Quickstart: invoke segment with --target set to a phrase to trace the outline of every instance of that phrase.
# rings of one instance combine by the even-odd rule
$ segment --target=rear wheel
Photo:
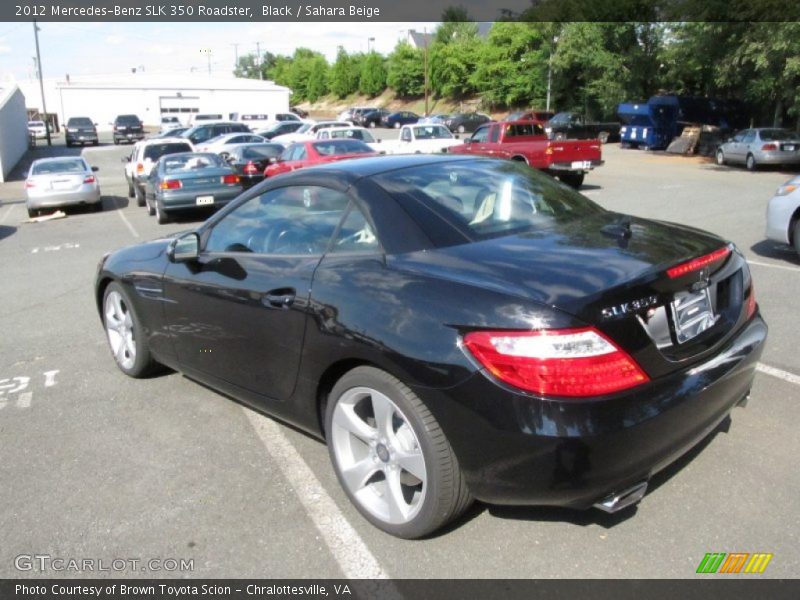
[[[158,200],[154,198],[153,203],[155,206],[155,214],[158,224],[164,224],[168,223],[170,219],[167,211],[163,209]]]
[[[332,390],[325,417],[328,447],[335,472],[347,495],[363,516],[381,530],[399,537],[413,539],[429,534],[462,514],[472,500],[452,449],[434,416],[414,393],[400,381],[387,373],[372,367],[357,367],[342,377]]]
[[[751,171],[755,171],[756,170],[758,165],[757,164],[753,155],[752,154],[748,154],[746,158],[746,166],[747,170]]]
[[[800,256],[800,219],[794,223],[792,240],[794,248],[798,255]]]
[[[40,212],[39,210],[30,208],[27,208],[27,211],[29,218],[35,218],[39,216]]]
[[[128,181],[128,197],[132,199],[135,195],[135,191],[132,182]]]
[[[141,324],[127,294],[119,284],[115,282],[108,285],[104,293],[103,306],[103,320],[106,330],[110,350],[118,366],[125,374],[136,378],[146,376],[155,370],[156,364],[152,358],[146,343]]]
[[[564,183],[575,189],[579,189],[582,185],[585,177],[585,173],[581,172],[569,172],[558,175],[559,179]]]
[[[134,192],[136,200],[137,206],[141,207],[145,206],[145,201],[144,192],[139,185],[134,183]]]
[[[149,216],[153,216],[156,214],[156,210],[154,206],[155,202],[154,199],[152,202],[151,200],[146,194],[145,197],[147,211]]]

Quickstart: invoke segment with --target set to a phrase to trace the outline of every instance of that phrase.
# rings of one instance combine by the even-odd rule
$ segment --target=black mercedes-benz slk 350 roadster
[[[461,514],[474,498],[488,503],[554,505],[617,511],[640,500],[652,475],[703,439],[747,396],[767,334],[744,256],[730,243],[697,229],[611,213],[547,176],[513,162],[448,156],[364,158],[282,175],[250,189],[195,230],[119,250],[103,258],[96,274],[96,300],[113,356],[123,373],[140,378],[162,364],[326,440],[337,476],[354,505],[374,525],[394,535],[411,538],[426,535]]]

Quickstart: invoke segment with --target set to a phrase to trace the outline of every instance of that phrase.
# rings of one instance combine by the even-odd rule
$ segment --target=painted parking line
[[[388,575],[368,548],[360,536],[347,520],[306,463],[283,433],[281,427],[275,421],[252,410],[242,407],[261,441],[287,481],[289,482],[307,513],[318,530],[339,566],[345,578],[354,579],[388,579]]]
[[[140,238],[139,234],[124,214],[123,209],[120,205],[118,197],[114,197],[114,201],[117,208],[116,212],[120,217],[131,233],[135,238]]]
[[[8,210],[4,213],[2,217],[0,217],[0,223],[4,223],[7,219],[14,208],[16,206],[13,204],[8,207]]]
[[[790,266],[773,264],[750,260],[748,258],[747,262],[751,265],[773,268],[792,271],[796,272],[800,272],[800,267],[794,267]]]
[[[762,363],[757,363],[756,370],[763,373],[783,380],[796,385],[800,385],[800,376],[794,374],[789,372],[766,365]]]

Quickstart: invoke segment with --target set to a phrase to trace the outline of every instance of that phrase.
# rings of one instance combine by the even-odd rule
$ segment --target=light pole
[[[546,103],[546,111],[550,112],[551,97],[552,75],[552,61],[553,55],[556,45],[558,41],[558,36],[553,36],[553,43],[550,49],[550,52],[548,66],[547,94]]]
[[[372,45],[373,45],[375,41],[375,37],[370,37],[368,38],[367,53],[370,53],[372,50]]]
[[[42,101],[42,109],[44,117],[46,133],[46,137],[48,146],[52,146],[49,121],[48,123],[45,95],[43,83],[41,60],[38,33],[39,29],[35,20],[33,23],[35,37],[36,55],[36,59],[40,89]]]
[[[205,54],[207,57],[207,64],[208,74],[211,75],[211,60],[212,50],[209,48],[204,48],[200,50],[201,54]]]

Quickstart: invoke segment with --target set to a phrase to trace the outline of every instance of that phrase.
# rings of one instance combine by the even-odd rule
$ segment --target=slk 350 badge
[[[658,303],[658,298],[655,294],[650,296],[613,306],[604,308],[601,311],[602,317],[608,319],[634,313],[647,308],[654,306]]]

